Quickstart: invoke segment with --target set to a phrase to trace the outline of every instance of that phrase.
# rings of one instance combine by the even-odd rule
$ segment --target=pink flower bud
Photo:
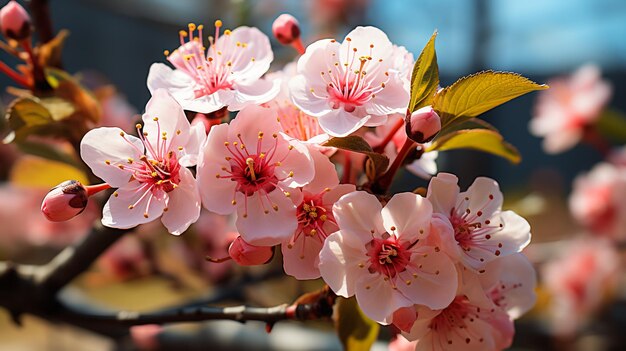
[[[299,24],[298,20],[291,15],[287,14],[282,14],[273,22],[272,29],[273,33],[275,37],[281,44],[285,45],[289,45],[300,37],[300,31]]]
[[[140,325],[131,327],[130,330],[131,337],[135,346],[140,350],[144,351],[151,350],[155,350],[159,348],[158,338],[159,334],[163,331],[163,327],[159,325],[153,324],[149,324],[147,325]]]
[[[81,213],[86,208],[88,201],[88,191],[80,182],[73,180],[68,180],[51,189],[49,193],[45,197],[42,203],[41,210],[48,220],[56,222],[66,221]]]
[[[0,29],[5,37],[16,40],[23,40],[31,36],[31,20],[29,15],[26,11],[20,4],[13,0],[12,0],[0,10]]]
[[[231,258],[239,264],[244,266],[259,265],[268,263],[273,258],[274,252],[273,247],[269,246],[258,246],[252,245],[243,240],[240,235],[231,243],[228,251]]]
[[[405,124],[407,136],[411,139],[419,143],[424,143],[433,139],[441,129],[441,119],[431,106],[426,106],[415,111],[410,115],[405,118]]]

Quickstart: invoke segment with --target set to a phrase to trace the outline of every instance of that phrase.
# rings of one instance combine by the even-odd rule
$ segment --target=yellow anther
[[[114,197],[118,197],[120,195],[116,192],[114,192],[113,195]]]
[[[129,205],[128,208],[130,210],[132,210],[134,207],[134,205]]]
[[[284,195],[289,198],[291,196],[290,192],[284,192]]]
[[[156,172],[152,172],[151,175],[153,177],[157,177],[158,175],[158,173]]]
[[[231,34],[231,30],[227,29],[224,31],[224,35],[230,35]]]
[[[196,25],[193,23],[189,23],[188,26],[190,32],[195,30],[196,29]]]
[[[279,207],[278,209],[278,205],[274,204],[273,206],[272,204],[272,208],[276,211],[278,211]]]
[[[258,138],[262,138],[264,135],[264,133],[260,131],[258,134]]]
[[[212,57],[208,57],[208,59],[207,59],[210,63],[211,61],[212,63],[213,59]]]
[[[138,123],[136,125],[136,129],[141,129],[142,125]]]
[[[203,25],[198,25],[197,28],[199,30],[203,30]]]
[[[292,171],[290,171],[288,175],[288,177],[293,177],[294,176],[294,172]]]
[[[265,153],[261,153],[260,155],[259,153],[259,158],[263,159],[264,157],[265,159],[266,155]]]
[[[168,50],[164,50],[164,52],[163,52],[166,57],[170,55],[170,51]]]
[[[254,56],[253,58],[252,56],[251,61],[254,62],[255,60]]]
[[[120,136],[124,137],[125,136],[125,132],[121,131],[123,132],[120,132]]]
[[[324,189],[324,192],[330,192],[331,190],[331,189],[327,187],[327,188]]]
[[[118,168],[122,170],[124,170],[125,169],[123,165],[118,165]]]
[[[288,150],[292,150],[294,147],[293,145],[289,145]]]
[[[214,23],[215,27],[219,28],[219,26],[220,28],[223,24],[221,20],[216,20]]]
[[[256,181],[256,175],[254,169],[254,160],[251,158],[247,158],[246,161],[246,163],[248,167],[252,181]]]
[[[264,210],[264,214],[269,214],[269,210]]]
[[[226,156],[225,159],[226,161],[230,161],[232,158],[230,156]]]
[[[321,215],[320,218],[321,221],[326,221],[327,219],[327,215]]]
[[[170,208],[166,207],[163,209],[163,212],[167,212],[169,209]]]
[[[155,122],[159,120],[158,117],[154,117],[153,120],[154,122],[155,120]]]
[[[183,132],[181,130],[177,130],[176,133],[178,135],[179,135]]]
[[[131,164],[134,162],[133,158],[128,158],[127,161],[130,165]]]
[[[277,136],[277,133],[273,133],[272,136],[273,138],[277,138],[278,134]]]
[[[247,213],[244,213],[242,216],[243,218],[247,218],[248,217]]]
[[[105,164],[110,165],[111,163],[111,161],[109,160],[105,160]]]
[[[231,203],[232,205],[236,205],[237,204],[236,200],[232,200]]]
[[[312,236],[315,236],[317,233],[318,232],[314,229],[313,228],[310,232],[311,237]]]
[[[185,37],[188,35],[186,31],[182,30],[180,30],[179,33],[180,36]]]
[[[179,151],[182,151],[183,149],[182,145],[181,147],[180,145],[178,148]]]
[[[231,144],[228,142],[224,142],[224,146],[228,146]]]
[[[149,215],[146,211],[146,213],[144,213],[144,217],[147,218],[149,217]]]
[[[279,161],[275,163],[275,166],[279,167],[280,166],[283,164]]]

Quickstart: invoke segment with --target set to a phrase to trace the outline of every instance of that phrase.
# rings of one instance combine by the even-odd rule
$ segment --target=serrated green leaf
[[[4,139],[4,143],[9,143],[15,140],[22,140],[29,134],[53,122],[52,116],[48,110],[34,98],[18,98],[9,106],[6,113],[6,117],[11,133]]]
[[[375,174],[374,177],[385,172],[389,164],[389,159],[384,155],[374,152],[370,145],[360,136],[351,135],[343,138],[332,138],[322,146],[333,147],[367,155],[372,162]]]
[[[439,74],[435,46],[435,39],[437,35],[437,31],[435,31],[421,53],[413,68],[411,79],[411,96],[408,109],[411,112],[428,105],[432,105],[434,97],[439,85]]]
[[[472,129],[468,130],[461,130],[450,133],[443,137],[436,139],[426,151],[430,151],[437,150],[442,151],[456,149],[462,149],[466,148],[478,150],[493,154],[504,158],[515,164],[521,162],[521,157],[517,149],[510,144],[504,141],[502,136],[496,131],[485,129]]]
[[[360,309],[354,297],[348,299],[342,298],[338,298],[337,302],[336,317],[335,323],[337,332],[345,351],[368,351],[376,340],[379,332],[379,325],[367,317]]]
[[[516,73],[489,71],[483,71],[460,79],[450,86],[437,93],[433,101],[433,107],[442,119],[442,128],[456,119],[463,117],[476,117],[485,112],[508,101],[532,91],[547,89],[547,85],[538,84]]]

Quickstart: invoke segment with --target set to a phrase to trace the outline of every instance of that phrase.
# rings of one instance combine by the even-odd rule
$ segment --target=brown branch
[[[33,17],[35,27],[38,33],[39,39],[41,43],[46,43],[51,40],[54,36],[50,13],[49,0],[30,0],[30,7],[31,13]]]

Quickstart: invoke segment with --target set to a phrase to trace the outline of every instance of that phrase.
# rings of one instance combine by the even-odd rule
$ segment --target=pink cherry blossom
[[[327,141],[330,137],[322,129],[317,118],[308,115],[293,104],[288,86],[289,81],[296,76],[296,64],[292,62],[286,65],[283,70],[267,74],[267,80],[279,80],[282,82],[279,94],[274,99],[267,103],[270,108],[274,109],[283,132],[289,136],[308,144],[314,144],[318,145]]]
[[[477,178],[467,191],[461,193],[457,183],[457,177],[447,173],[440,173],[430,181],[427,197],[432,203],[434,211],[438,216],[447,217],[454,229],[454,237],[442,240],[442,247],[454,258],[473,270],[481,270],[489,262],[499,257],[519,252],[531,241],[530,227],[526,220],[512,211],[501,211],[503,197],[497,182],[489,178],[483,177]]]
[[[201,151],[197,174],[203,204],[208,210],[221,214],[229,214],[237,211],[238,215],[236,226],[243,239],[254,245],[269,246],[278,244],[292,235],[297,227],[296,207],[290,198],[291,193],[310,182],[315,174],[310,154],[304,145],[281,132],[281,127],[271,109],[257,106],[249,106],[238,113],[237,117],[228,124],[213,126]]]
[[[374,27],[358,27],[349,33],[341,44],[334,40],[326,39],[318,41],[310,45],[298,61],[298,74],[289,84],[294,103],[307,114],[318,118],[321,128],[333,136],[346,136],[363,126],[374,126],[384,124],[389,113],[404,113],[409,101],[409,82],[401,72],[406,72],[405,67],[397,67],[405,61],[392,56],[396,51],[384,32]]]
[[[334,203],[342,196],[356,190],[355,186],[351,184],[339,184],[339,179],[333,163],[319,151],[311,147],[310,151],[315,167],[315,177],[312,182],[303,187],[297,200],[293,197],[298,206],[296,213],[298,225],[294,235],[290,239],[283,242],[281,247],[283,256],[284,269],[286,273],[298,279],[315,279],[320,277],[319,264],[319,253],[327,237],[338,229],[332,210]]]
[[[582,224],[595,234],[607,236],[616,239],[623,239],[626,235],[626,199],[623,194],[626,194],[626,169],[609,163],[599,163],[589,173],[578,176],[574,181],[572,193],[569,200],[569,205],[573,216]]]
[[[531,121],[529,127],[532,134],[544,138],[543,147],[546,152],[553,154],[565,151],[576,145],[583,136],[585,128],[595,123],[600,116],[602,110],[608,102],[612,93],[611,84],[601,79],[601,73],[599,67],[592,65],[586,65],[575,71],[571,77],[558,78],[548,82],[550,89],[541,92],[537,102],[535,115]]]
[[[442,231],[452,231],[450,226],[431,224],[432,208],[428,200],[411,193],[396,194],[383,209],[376,197],[365,192],[357,191],[343,196],[333,207],[333,213],[340,230],[327,238],[321,251],[319,268],[323,279],[338,295],[348,297],[355,295],[359,305],[366,315],[381,323],[390,323],[386,320],[399,308],[421,304],[437,309],[447,307],[455,296],[457,288],[457,274],[453,262],[439,247],[426,244],[430,236],[440,236]]]
[[[388,350],[391,351],[414,351],[416,347],[417,343],[417,341],[409,341],[403,336],[401,334],[397,334],[390,342],[388,346]]]
[[[416,320],[410,332],[402,334],[409,340],[417,341],[415,351],[455,351],[459,350],[478,351],[491,351],[502,350],[510,346],[514,332],[513,322],[504,311],[485,301],[473,301],[464,294],[460,294],[446,307],[439,310],[433,310],[425,306],[416,306],[415,311]]]
[[[170,233],[177,235],[185,231],[191,224],[197,220],[200,212],[200,197],[196,181],[191,172],[185,167],[194,165],[200,142],[204,134],[203,127],[191,128],[180,105],[164,90],[158,90],[147,104],[145,113],[142,118],[144,123],[143,130],[137,125],[138,137],[128,135],[119,128],[104,127],[93,129],[85,135],[81,143],[81,157],[97,176],[101,178],[112,187],[118,188],[109,199],[103,209],[102,223],[106,226],[117,228],[131,228],[139,224],[150,222],[160,217],[163,223]]]
[[[402,114],[393,114],[388,116],[388,122],[383,125],[377,126],[374,131],[365,133],[364,138],[371,145],[375,148],[386,142],[383,152],[390,160],[391,164],[395,158],[407,139],[407,135],[404,129],[404,118]],[[430,151],[422,154],[420,158],[406,165],[406,169],[417,176],[425,179],[429,179],[437,173],[437,165],[436,160],[438,156],[438,151]],[[421,148],[428,148],[428,143],[421,146]],[[389,140],[386,140],[392,132],[394,133]]]
[[[220,35],[222,22],[218,20],[215,24],[215,37],[210,37],[210,47],[206,51],[203,42],[203,26],[189,25],[189,32],[180,31],[180,47],[167,56],[168,61],[174,66],[175,71],[163,64],[157,62],[151,66],[147,83],[149,89],[152,93],[161,88],[167,89],[181,105],[184,109],[204,113],[216,111],[224,107],[231,111],[237,111],[250,104],[259,104],[267,102],[278,93],[280,81],[271,82],[260,78],[268,70],[273,59],[273,55],[268,37],[253,27],[239,27],[232,31],[226,30]],[[193,35],[197,28],[197,36]]]
[[[550,315],[554,333],[567,335],[572,334],[600,308],[606,296],[612,294],[618,282],[618,273],[620,265],[620,258],[618,252],[606,241],[595,239],[591,240],[575,240],[565,247],[561,256],[549,262],[543,266],[542,273],[545,286],[551,296]]]

